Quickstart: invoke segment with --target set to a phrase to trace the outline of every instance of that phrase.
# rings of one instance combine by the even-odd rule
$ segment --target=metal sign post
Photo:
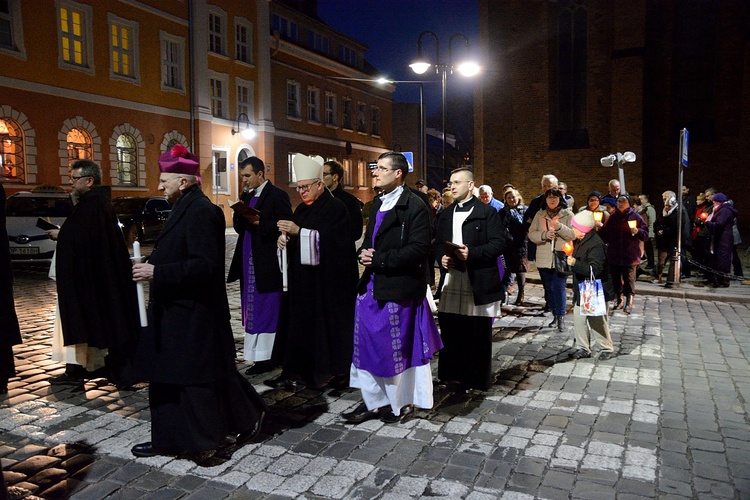
[[[683,174],[684,168],[688,167],[688,156],[689,134],[687,129],[683,128],[680,133],[680,157],[678,163],[678,183],[677,190],[675,191],[678,202],[678,215],[677,246],[674,254],[672,258],[667,281],[664,286],[667,288],[680,288],[682,242],[683,220],[684,205],[682,198]]]

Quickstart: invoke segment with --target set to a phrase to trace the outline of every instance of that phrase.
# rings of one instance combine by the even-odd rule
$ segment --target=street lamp
[[[237,118],[237,129],[231,128],[231,134],[233,135],[240,134],[242,138],[246,140],[250,140],[254,138],[256,134],[254,130],[250,127],[250,121],[248,115],[245,113],[240,113]],[[244,128],[240,125],[243,124]]]
[[[631,163],[636,161],[636,157],[635,153],[628,151],[624,153],[616,153],[600,158],[600,164],[604,167],[610,167],[617,164],[619,171],[619,176],[620,188],[622,193],[627,193],[624,176],[623,163]]]
[[[456,38],[460,38],[465,42],[466,52],[468,53],[470,46],[468,38],[464,35],[460,33],[453,34],[449,39],[448,54],[448,63],[441,62],[440,58],[439,41],[438,37],[433,31],[423,31],[418,38],[418,53],[417,58],[413,63],[409,65],[415,73],[420,74],[426,73],[430,67],[434,67],[437,74],[442,74],[442,167],[444,178],[448,179],[448,173],[446,170],[446,146],[447,140],[446,136],[447,90],[447,75],[449,70],[452,75],[454,70],[466,77],[472,77],[478,74],[481,69],[477,63],[470,60],[463,60],[454,66],[453,61],[453,43]],[[436,55],[434,64],[422,55],[422,40],[425,35],[429,35],[434,38]]]

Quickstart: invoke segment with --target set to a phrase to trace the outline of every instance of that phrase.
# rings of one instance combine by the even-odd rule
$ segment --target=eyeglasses
[[[333,174],[330,172],[323,172],[323,176],[330,176]]]
[[[380,166],[379,166],[374,169],[373,170],[379,173],[385,173],[389,171],[394,171],[398,169],[393,169]]]
[[[320,181],[316,181],[305,185],[300,185],[295,188],[297,192],[302,193],[308,192],[311,188],[311,187],[319,182]]]
[[[453,181],[451,182],[447,182],[446,186],[450,188],[451,187],[455,185],[455,186],[459,186],[462,184],[469,182],[470,181]]]
[[[85,178],[89,178],[93,176],[87,175],[85,176],[70,176],[70,179],[74,182],[75,182],[80,179]]]

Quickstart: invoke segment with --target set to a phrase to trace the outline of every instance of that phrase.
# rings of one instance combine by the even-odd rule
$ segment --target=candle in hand
[[[593,211],[593,215],[595,222],[601,222],[603,216],[603,212],[599,211],[595,211],[594,213]]]
[[[637,225],[637,221],[635,220],[628,220],[628,224],[631,230],[632,229],[636,229]]]
[[[707,220],[708,216],[708,213],[704,212],[702,212],[699,217],[700,217],[700,219],[704,221]]]
[[[564,253],[568,256],[572,255],[573,251],[573,246],[572,242],[565,242],[563,245],[563,249]]]

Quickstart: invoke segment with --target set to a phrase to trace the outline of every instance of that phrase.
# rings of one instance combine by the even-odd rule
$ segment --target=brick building
[[[314,12],[304,12],[313,2],[282,0],[233,1],[169,0],[9,0],[0,4],[0,180],[9,194],[43,184],[68,186],[68,167],[77,158],[91,158],[102,166],[105,185],[111,186],[113,196],[141,196],[158,193],[158,156],[179,142],[200,156],[203,189],[231,220],[227,200],[238,198],[241,188],[236,167],[246,156],[257,155],[268,163],[267,177],[293,192],[288,159],[291,153],[302,152],[340,159],[348,169],[347,186],[367,200],[369,178],[362,165],[379,155],[391,141],[391,86],[382,87],[367,81],[375,71],[364,61],[366,46],[327,27]],[[256,135],[245,137],[246,128]]]
[[[539,192],[541,175],[552,172],[567,183],[572,194],[581,201],[591,189],[606,190],[607,180],[617,177],[617,169],[600,167],[599,159],[609,153],[635,151],[638,161],[625,167],[626,189],[632,193],[645,192],[656,198],[659,207],[661,191],[678,187],[679,131],[685,126],[690,132],[689,165],[683,178],[694,194],[712,185],[738,200],[749,182],[737,182],[748,169],[736,158],[750,137],[750,98],[749,3],[738,0],[689,2],[684,0],[653,2],[642,0],[564,0],[544,2],[480,0],[480,34],[486,69],[481,87],[475,94],[475,167],[480,179],[494,186],[511,181],[521,189],[527,201]],[[740,217],[740,223],[746,226],[750,217]]]

